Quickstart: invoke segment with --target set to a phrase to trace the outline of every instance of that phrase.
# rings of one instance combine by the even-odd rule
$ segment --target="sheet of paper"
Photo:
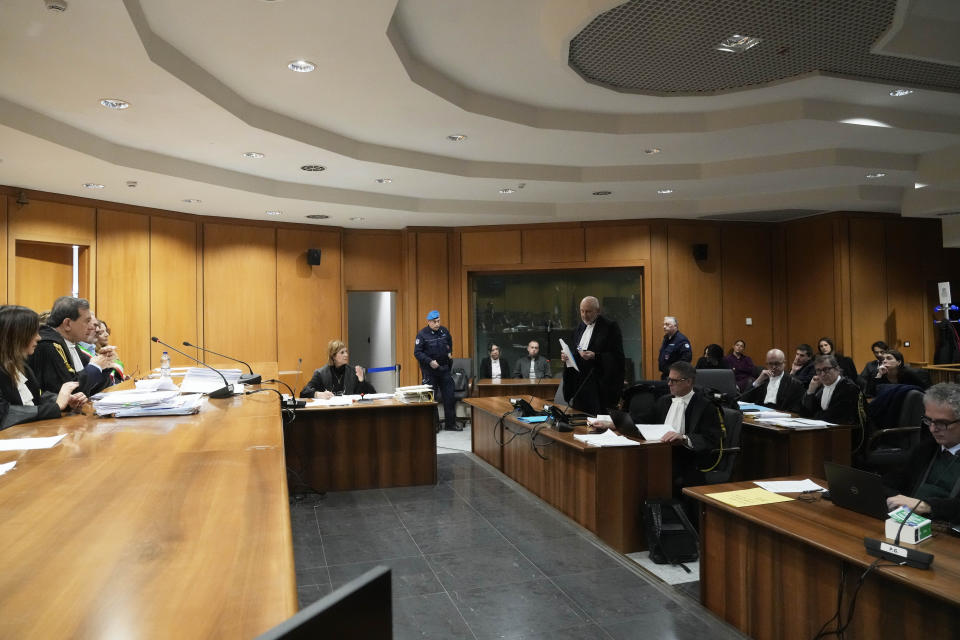
[[[810,479],[806,479],[801,481],[755,481],[755,484],[762,488],[775,493],[795,493],[815,491],[825,491],[826,489],[817,484]]]
[[[571,367],[579,372],[579,368],[576,363],[574,356],[566,342],[561,338],[559,341],[561,347],[562,353],[567,355],[566,367]]]
[[[146,379],[135,381],[136,390],[141,391],[152,391],[179,390],[179,388],[170,377],[159,377],[161,378]]]
[[[341,406],[349,406],[353,404],[354,400],[354,396],[335,396],[328,399],[318,398],[308,401],[307,406],[324,406],[328,407]],[[358,395],[355,399],[359,399]]]
[[[673,428],[664,424],[639,424],[641,425],[636,425],[644,439],[658,441],[669,431],[674,431]]]
[[[792,498],[774,493],[761,488],[748,489],[714,493],[705,495],[712,498],[735,507],[744,507],[788,501],[794,500]]]
[[[612,431],[608,430],[600,434],[578,434],[574,435],[574,439],[585,443],[590,446],[604,447],[617,446],[639,446],[640,443],[615,433]]]
[[[47,449],[57,445],[67,434],[60,434],[62,435],[48,437],[32,438],[0,439],[0,451],[32,450],[41,449]]]
[[[750,413],[754,418],[763,420],[764,419],[787,419],[791,418],[791,414],[783,412],[769,411],[763,411]]]
[[[595,427],[609,428],[613,428],[614,425],[612,419],[609,415],[598,415],[595,417],[588,417],[587,422],[588,426]]]
[[[0,464],[0,476],[4,475],[7,472],[14,468],[16,461]]]

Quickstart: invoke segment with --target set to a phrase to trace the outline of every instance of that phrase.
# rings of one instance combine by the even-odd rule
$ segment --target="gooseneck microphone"
[[[232,397],[234,392],[233,385],[229,383],[223,374],[219,370],[172,346],[160,340],[154,335],[151,340],[168,348],[196,362],[202,366],[210,369],[216,372],[224,381],[224,387],[205,394],[212,398],[225,398]]]
[[[202,347],[197,345],[194,345],[187,341],[183,341],[183,346],[199,349],[199,350],[240,363],[247,367],[249,371],[249,374],[242,374],[239,379],[239,382],[243,384],[261,384],[262,378],[260,374],[254,374],[250,365],[243,361]]]
[[[567,411],[573,407],[573,403],[576,398],[583,389],[587,382],[596,370],[594,366],[588,373],[581,382],[581,383],[573,395],[567,403],[564,411],[558,411],[559,415],[554,415],[555,428],[559,431],[565,432],[574,430],[569,421],[571,417],[567,415]]]

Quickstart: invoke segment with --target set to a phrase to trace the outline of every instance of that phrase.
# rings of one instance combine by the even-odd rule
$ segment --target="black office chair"
[[[465,416],[461,416],[459,409],[464,399],[473,395],[475,377],[473,376],[472,363],[472,358],[453,358],[451,366],[451,371],[454,378],[454,395],[456,402],[455,406],[456,420],[463,427],[467,426],[470,420],[470,415],[468,411]]]
[[[732,396],[736,396],[740,393],[736,385],[734,372],[730,369],[698,369],[696,377],[696,386],[700,387],[713,389],[726,395]]]
[[[706,484],[717,484],[729,482],[733,474],[740,451],[740,442],[743,420],[743,414],[738,410],[727,407],[722,407],[725,435],[723,442],[722,455],[720,460],[714,468],[704,473]]]
[[[889,417],[881,416],[871,416],[866,442],[862,452],[859,466],[872,471],[883,473],[901,466],[906,462],[908,450],[924,435],[920,425],[920,420],[924,414],[924,392],[916,388],[900,393],[900,397],[894,400],[899,404],[891,408],[897,418],[891,422]],[[880,391],[868,409],[868,413],[882,398],[883,394],[897,394],[897,385],[888,385]]]
[[[635,424],[652,424],[656,422],[656,400],[660,397],[669,393],[668,387],[665,381],[657,380],[645,380],[631,386],[624,391],[622,405],[624,410],[628,412]]]

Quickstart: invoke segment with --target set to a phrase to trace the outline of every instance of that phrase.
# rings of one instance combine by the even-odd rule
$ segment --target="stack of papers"
[[[600,434],[575,434],[573,438],[590,446],[603,447],[628,446],[639,446],[639,443],[624,436],[619,435],[610,430],[608,430]]]
[[[769,418],[759,419],[758,417],[757,422],[778,426],[785,427],[797,430],[819,428],[832,426],[836,426],[836,424],[820,420],[801,418]]]
[[[224,387],[224,382],[214,369],[202,367],[193,367],[188,369],[180,386],[180,390],[184,393],[209,393]],[[239,393],[241,389],[238,385],[239,378],[242,373],[241,369],[221,369],[217,370],[226,378],[227,383],[235,386],[235,392]]]
[[[434,401],[433,390],[430,385],[412,385],[414,386],[397,387],[395,391],[395,397],[398,401],[407,403],[430,402]]]
[[[181,395],[178,390],[150,391],[137,389],[125,391],[118,391],[99,395],[93,402],[95,413],[100,416],[131,417],[157,415],[186,415],[198,412],[204,397],[198,394],[190,395]]]

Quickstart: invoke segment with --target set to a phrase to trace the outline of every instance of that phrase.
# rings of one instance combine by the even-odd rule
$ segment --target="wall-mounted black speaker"
[[[321,264],[321,249],[316,248],[312,248],[307,250],[307,261],[308,265],[315,266]]]
[[[695,260],[700,261],[707,260],[708,256],[708,244],[692,244],[692,254]]]

